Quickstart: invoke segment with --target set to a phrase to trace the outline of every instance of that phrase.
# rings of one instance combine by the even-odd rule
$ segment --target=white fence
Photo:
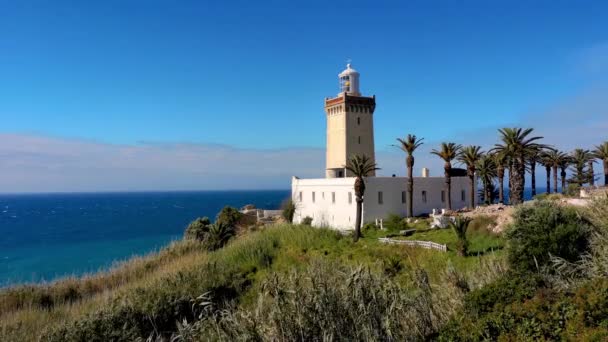
[[[387,238],[379,238],[380,242],[388,244],[398,244],[410,246],[415,247],[422,247],[422,248],[439,250],[447,253],[447,246],[444,244],[440,244],[433,242],[429,241],[407,240],[399,240]]]

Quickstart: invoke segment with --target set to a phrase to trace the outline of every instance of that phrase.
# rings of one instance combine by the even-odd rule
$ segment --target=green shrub
[[[506,305],[533,297],[539,287],[544,285],[542,277],[536,274],[530,275],[523,275],[510,272],[494,282],[487,285],[479,289],[472,291],[465,296],[465,311],[477,317],[485,313],[491,312],[495,307],[502,307]]]
[[[238,209],[229,206],[225,206],[217,215],[216,219],[216,223],[220,223],[231,227],[236,228],[239,223],[241,219],[243,219],[244,214],[242,214]]]
[[[312,224],[313,218],[309,216],[307,216],[303,218],[301,222],[302,225],[311,226]]]
[[[590,224],[581,217],[573,207],[563,207],[551,202],[542,201],[530,206],[522,206],[514,213],[514,222],[506,235],[508,242],[508,260],[512,269],[521,272],[531,272],[538,271],[549,264],[552,255],[572,262],[579,260],[588,249],[589,244]]]
[[[185,232],[185,239],[193,239],[201,242],[205,248],[212,251],[223,247],[232,237],[236,235],[236,231],[234,227],[224,223],[220,220],[213,224],[210,224],[209,218],[203,217],[205,218],[199,218],[190,223]]]
[[[203,218],[198,218],[191,222],[188,226],[185,231],[184,236],[187,239],[202,241],[204,240],[207,233],[211,224],[210,220],[206,217],[201,217]]]
[[[567,187],[565,191],[565,195],[572,197],[578,197],[580,194],[580,187],[578,184],[570,183]]]
[[[293,223],[293,218],[296,210],[296,206],[294,202],[291,198],[289,198],[283,202],[281,206],[282,210],[282,215],[285,220],[289,223]]]
[[[466,234],[468,228],[471,221],[471,219],[466,217],[458,216],[454,221],[450,221],[449,225],[455,233],[458,239],[457,244],[457,249],[458,255],[463,256],[467,255],[469,243]]]
[[[384,228],[389,230],[394,231],[404,230],[408,228],[407,221],[406,223],[405,219],[398,215],[394,214],[389,214],[387,218],[383,221],[383,226]]]

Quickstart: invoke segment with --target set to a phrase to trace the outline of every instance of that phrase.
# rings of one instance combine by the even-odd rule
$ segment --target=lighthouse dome
[[[350,63],[348,63],[346,69],[339,74],[340,90],[341,94],[346,94],[354,96],[360,96],[359,87],[359,79],[360,73],[353,69]]]

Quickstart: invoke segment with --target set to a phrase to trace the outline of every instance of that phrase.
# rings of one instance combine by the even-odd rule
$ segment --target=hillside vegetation
[[[66,279],[47,285],[13,287],[0,292],[0,341],[112,341],[281,340],[399,340],[551,340],[570,339],[603,340],[608,337],[608,218],[608,200],[601,199],[585,210],[571,208],[544,201],[517,209],[513,226],[502,236],[487,231],[491,221],[483,217],[472,221],[467,232],[468,256],[457,255],[458,240],[453,230],[429,230],[424,220],[408,227],[419,229],[414,235],[404,238],[433,241],[448,244],[448,252],[379,243],[377,238],[398,233],[404,223],[397,220],[385,230],[363,229],[363,238],[357,242],[332,230],[285,224],[252,230],[230,228],[232,218],[213,223],[205,219],[196,220],[186,233],[186,238],[156,253],[128,261],[106,272],[81,278]]]

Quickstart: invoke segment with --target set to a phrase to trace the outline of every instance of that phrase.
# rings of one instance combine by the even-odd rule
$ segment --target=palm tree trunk
[[[509,200],[510,204],[515,205],[523,203],[523,192],[525,173],[525,166],[522,159],[515,159],[512,166],[511,170],[510,175],[512,174],[510,188],[510,195]]]
[[[499,184],[499,203],[504,204],[504,167],[500,166],[499,167],[497,171]]]
[[[447,208],[448,210],[452,210],[451,203],[451,171],[451,167],[450,163],[446,163],[445,168],[444,166],[445,174],[445,183],[447,195]]]
[[[590,186],[594,186],[594,181],[595,183],[594,176],[593,163],[594,163],[591,159],[588,163],[589,175],[589,182]]]
[[[473,209],[475,208],[475,177],[473,172],[473,175],[469,175],[470,183],[470,208]]]
[[[362,206],[363,200],[360,196],[356,196],[356,214],[355,229],[355,233],[353,238],[354,242],[357,242],[361,235],[361,231],[362,211]]]
[[[535,174],[536,162],[532,161],[530,165],[531,171],[531,195],[534,197],[536,194],[536,179]]]
[[[413,212],[413,175],[414,157],[412,156],[408,156],[407,159],[408,176],[407,193],[408,191],[407,205],[408,207],[407,214],[410,218],[414,217]]]
[[[604,180],[604,186],[608,186],[608,159],[604,159],[603,162]]]
[[[554,186],[553,184],[554,193],[558,193],[558,167],[554,165],[553,168],[553,178]]]
[[[549,166],[545,166],[546,172],[546,193],[551,193],[550,184],[551,171],[551,167]]]
[[[563,195],[566,191],[566,173],[565,169],[562,169],[561,172],[561,177],[562,189],[562,193]]]

